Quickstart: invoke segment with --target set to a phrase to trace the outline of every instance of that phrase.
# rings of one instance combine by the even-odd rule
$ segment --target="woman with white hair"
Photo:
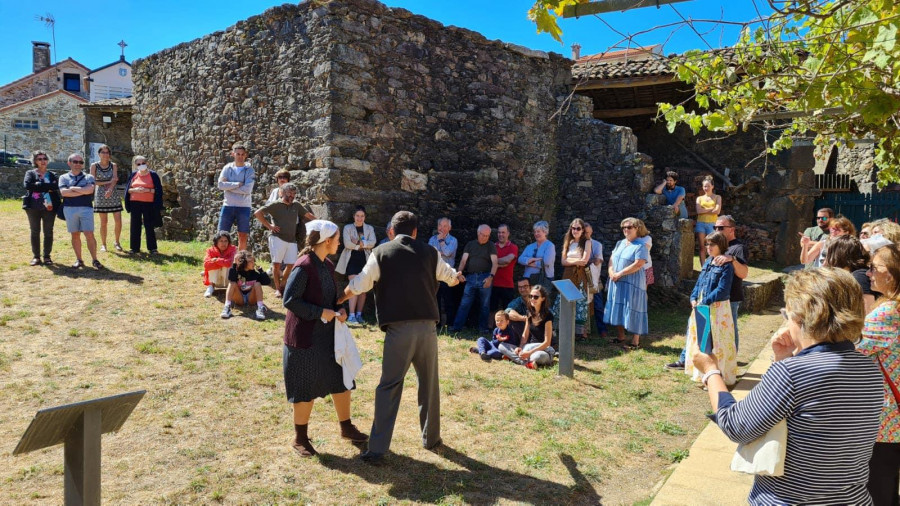
[[[542,220],[535,223],[533,227],[533,233],[535,238],[535,242],[528,245],[523,251],[518,260],[519,264],[525,266],[523,273],[523,278],[531,278],[532,275],[541,274],[532,284],[545,284],[554,278],[555,246],[552,242],[548,240],[549,228],[548,222]]]
[[[355,443],[363,443],[369,438],[353,425],[350,416],[351,389],[345,387],[342,367],[335,360],[335,319],[346,322],[347,314],[343,308],[337,308],[338,290],[334,276],[335,266],[327,256],[336,254],[341,238],[336,224],[326,220],[314,220],[306,224],[306,246],[302,251],[286,284],[282,302],[286,310],[283,355],[283,370],[287,397],[293,408],[295,439],[292,446],[302,457],[310,457],[317,454],[310,441],[307,430],[314,400],[331,395],[340,425],[341,437]]]

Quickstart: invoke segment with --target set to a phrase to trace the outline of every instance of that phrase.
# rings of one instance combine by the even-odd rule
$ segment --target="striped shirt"
[[[750,505],[786,504],[873,504],[865,486],[868,480],[868,463],[878,434],[883,397],[882,374],[870,359],[855,351],[853,344],[847,341],[839,343],[822,343],[806,348],[793,357],[774,363],[745,399],[737,403],[728,392],[719,393],[719,406],[714,418],[721,429],[733,442],[748,443],[761,437],[782,419],[787,419],[788,437],[783,476],[777,477],[757,475],[749,497]]]

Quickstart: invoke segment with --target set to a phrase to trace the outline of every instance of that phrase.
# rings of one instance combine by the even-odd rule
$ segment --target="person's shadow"
[[[145,278],[124,272],[113,271],[108,268],[100,270],[94,268],[89,264],[81,269],[74,269],[68,266],[64,266],[57,264],[48,267],[57,275],[70,278],[119,281],[124,281],[133,284],[143,284]]]
[[[503,499],[534,504],[601,504],[601,498],[587,479],[578,471],[576,462],[568,454],[560,454],[559,458],[566,467],[574,481],[574,485],[568,486],[492,466],[469,457],[444,444],[433,452],[465,469],[461,470],[449,470],[440,468],[434,464],[416,460],[403,455],[388,453],[383,464],[379,466],[368,465],[357,458],[348,458],[320,453],[320,461],[323,466],[340,472],[354,474],[370,483],[379,484],[390,484],[388,492],[395,499],[419,502],[434,503],[447,496],[461,497],[466,504],[491,504]]]

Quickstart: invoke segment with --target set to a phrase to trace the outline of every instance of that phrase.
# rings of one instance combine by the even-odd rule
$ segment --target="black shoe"
[[[78,269],[84,267],[85,263],[81,260],[77,260],[72,266],[73,269]]]
[[[371,465],[379,465],[383,464],[384,460],[383,454],[372,452],[367,450],[367,451],[360,455],[360,459],[364,462]]]
[[[675,362],[664,365],[665,369],[672,370],[684,370],[685,366],[685,362],[677,361]]]
[[[97,269],[98,270],[102,270],[105,268],[104,267],[99,261],[95,259],[92,263],[93,267]]]
[[[29,265],[32,266],[37,266],[42,264],[41,260],[37,257],[33,258]]]
[[[53,263],[52,259],[48,256],[43,258],[43,263],[46,265],[52,265]]]
[[[489,362],[493,359],[486,353],[481,353],[480,356],[481,359],[486,362]]]

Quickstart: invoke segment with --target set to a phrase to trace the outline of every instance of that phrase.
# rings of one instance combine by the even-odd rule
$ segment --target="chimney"
[[[576,42],[576,43],[572,44],[571,49],[572,47],[572,59],[577,61],[580,57],[580,55],[581,45]]]
[[[32,41],[33,47],[33,72],[38,72],[49,67],[50,67],[50,44],[46,42],[42,42]]]

